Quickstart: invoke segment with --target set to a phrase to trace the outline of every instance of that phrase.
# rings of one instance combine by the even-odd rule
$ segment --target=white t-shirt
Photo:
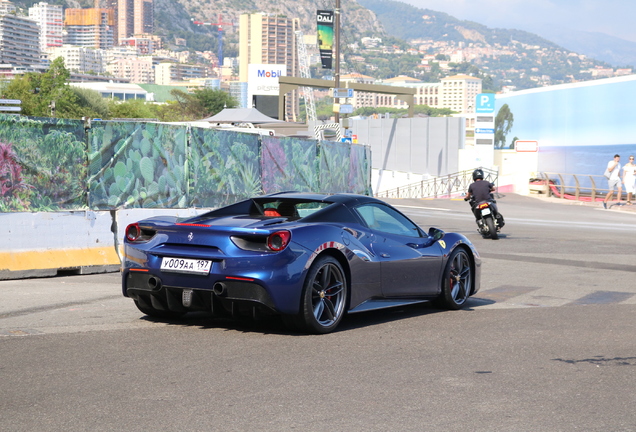
[[[619,179],[619,174],[621,167],[620,163],[617,163],[615,167],[610,173],[609,181],[610,180],[614,180]],[[612,167],[615,162],[614,160],[609,161],[607,167],[608,170]]]

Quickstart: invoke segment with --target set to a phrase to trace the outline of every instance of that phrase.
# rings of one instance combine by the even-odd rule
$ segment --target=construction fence
[[[19,212],[53,212],[79,210],[114,210],[143,208],[152,209],[215,208],[252,196],[288,190],[331,193],[344,192],[371,195],[371,152],[368,146],[346,143],[297,138],[283,138],[165,123],[93,121],[89,128],[83,121],[28,117],[0,114],[0,213]]]

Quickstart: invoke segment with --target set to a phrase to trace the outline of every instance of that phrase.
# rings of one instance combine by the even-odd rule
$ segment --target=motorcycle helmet
[[[484,175],[483,170],[478,168],[479,169],[475,169],[472,175],[473,181],[475,181],[478,179],[484,180]]]

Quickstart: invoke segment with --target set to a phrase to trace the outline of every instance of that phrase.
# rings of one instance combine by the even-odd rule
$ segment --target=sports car
[[[373,197],[349,194],[322,194],[285,192],[252,198],[187,219],[170,216],[149,218],[126,226],[122,272],[123,295],[132,298],[140,311],[152,317],[176,319],[191,311],[204,311],[225,315],[258,315],[264,313],[280,314],[289,327],[299,331],[319,334],[334,331],[346,314],[434,300],[447,309],[459,309],[479,290],[481,258],[467,237],[457,233],[446,233],[435,227],[426,232],[395,208]]]

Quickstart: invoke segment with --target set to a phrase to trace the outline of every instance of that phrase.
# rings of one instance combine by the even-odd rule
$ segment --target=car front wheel
[[[468,254],[464,249],[456,249],[451,255],[448,261],[443,275],[441,301],[442,305],[449,309],[456,310],[461,308],[470,296],[472,285],[472,276],[473,272]]]

